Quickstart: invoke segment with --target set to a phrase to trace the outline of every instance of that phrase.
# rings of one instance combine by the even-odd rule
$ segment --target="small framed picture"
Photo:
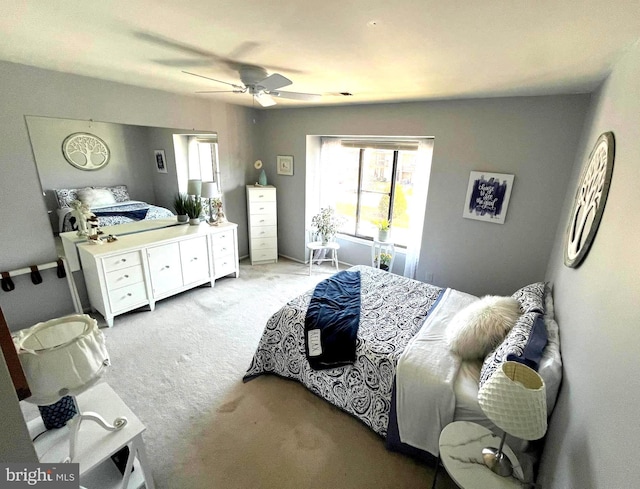
[[[281,175],[286,175],[293,176],[293,156],[287,156],[277,155],[277,173]]]
[[[167,173],[167,167],[166,162],[165,151],[163,150],[154,150],[157,171],[160,173]]]
[[[514,179],[514,175],[471,171],[470,176],[463,213],[463,217],[471,219],[481,220],[499,224],[504,224],[513,184]]]

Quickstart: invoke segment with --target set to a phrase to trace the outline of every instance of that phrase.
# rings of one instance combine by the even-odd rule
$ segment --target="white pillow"
[[[465,360],[482,359],[502,342],[521,314],[520,303],[512,297],[486,296],[467,306],[456,314],[447,327],[445,335],[451,350]]]
[[[77,192],[78,199],[90,208],[109,205],[116,203],[115,197],[111,191],[107,189],[101,189],[85,188]]]

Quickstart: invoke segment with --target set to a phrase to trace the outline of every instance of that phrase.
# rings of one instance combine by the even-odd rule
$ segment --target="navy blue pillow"
[[[533,324],[526,344],[519,354],[513,353],[507,354],[507,361],[515,361],[524,364],[537,371],[545,347],[548,341],[548,337],[546,327],[542,315],[538,314]]]

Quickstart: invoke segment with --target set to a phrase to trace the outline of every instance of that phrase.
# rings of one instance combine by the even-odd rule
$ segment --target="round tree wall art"
[[[580,180],[570,215],[565,237],[564,260],[565,265],[572,268],[578,267],[585,258],[596,235],[604,210],[611,181],[615,151],[615,140],[612,132],[606,132],[599,137],[590,155]]]
[[[95,135],[88,133],[79,132],[69,135],[63,142],[62,147],[62,151],[65,158],[72,166],[82,170],[98,170],[107,165],[110,157],[110,152],[108,147],[104,141]]]

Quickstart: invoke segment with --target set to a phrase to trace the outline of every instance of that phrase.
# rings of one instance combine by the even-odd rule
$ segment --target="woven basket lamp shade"
[[[540,375],[526,365],[517,362],[507,361],[483,384],[478,394],[478,399],[480,406],[485,414],[496,426],[512,436],[526,440],[536,440],[543,437],[547,429],[546,389],[544,382]],[[511,467],[498,467],[502,465],[508,465],[508,458],[501,452],[504,441],[504,434],[499,449],[487,448],[482,452],[486,464],[495,472],[505,476],[511,474]]]

